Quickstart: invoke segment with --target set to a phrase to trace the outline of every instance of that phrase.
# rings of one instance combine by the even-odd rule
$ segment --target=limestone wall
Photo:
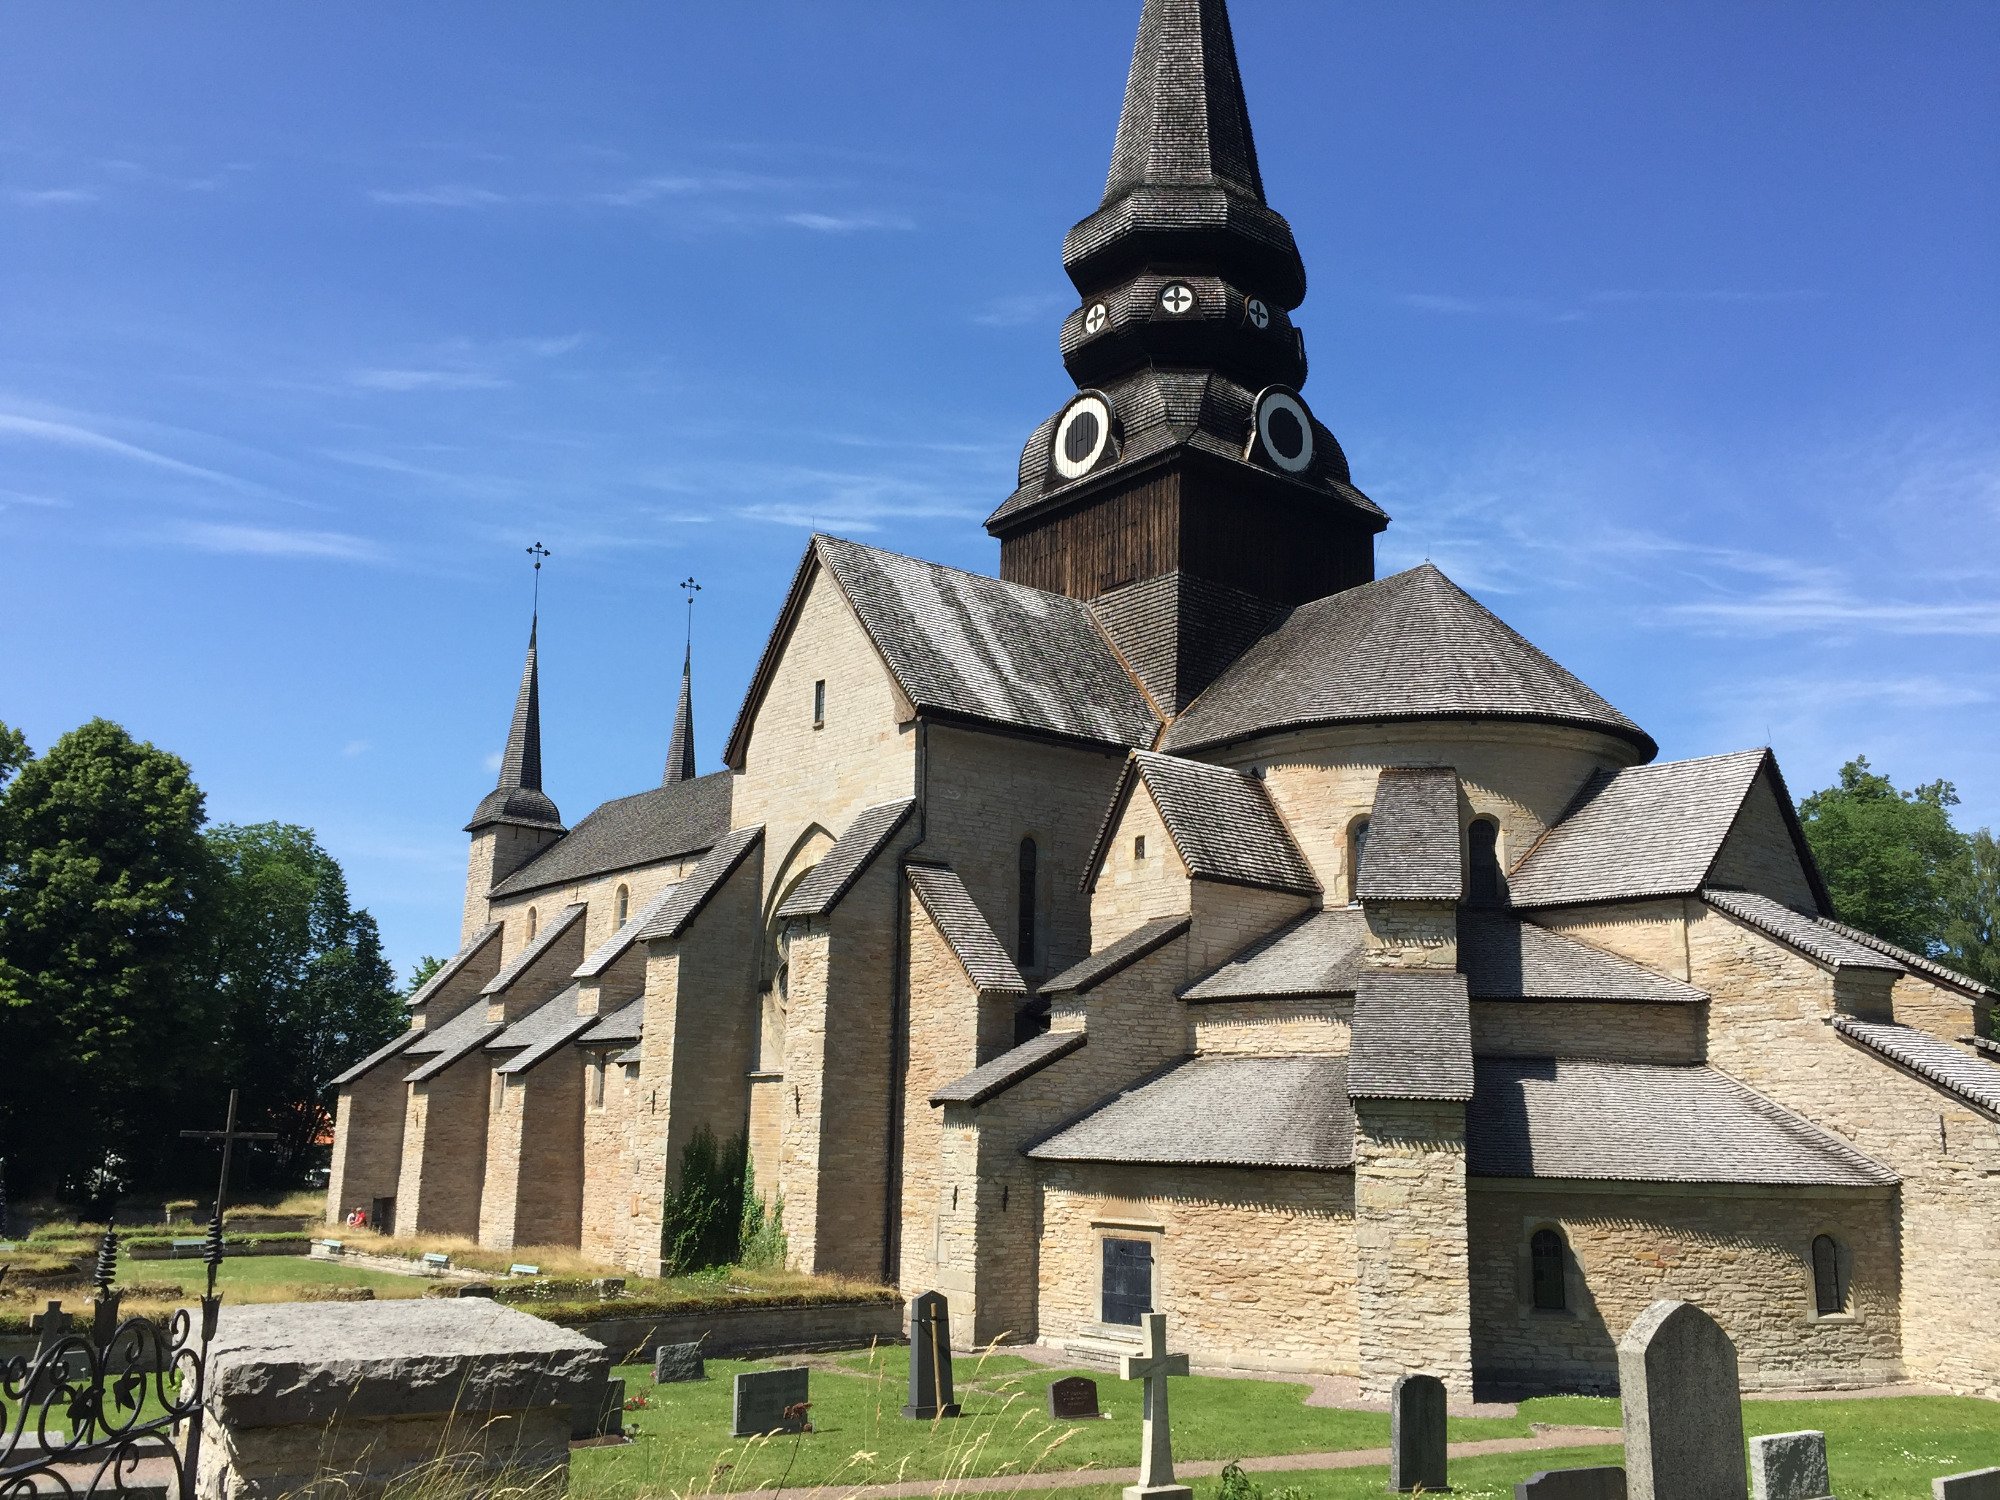
[[[1593,771],[1632,764],[1637,756],[1630,745],[1592,731],[1525,724],[1451,723],[1329,726],[1268,735],[1233,748],[1226,759],[1238,769],[1263,771],[1269,792],[1332,902],[1352,899],[1346,852],[1351,822],[1371,812],[1379,770],[1390,765],[1447,765],[1456,768],[1461,782],[1461,826],[1477,815],[1490,815],[1499,823],[1501,867],[1511,870],[1551,823],[1556,822]]]
[[[326,1223],[338,1224],[355,1208],[369,1209],[374,1224],[373,1201],[378,1198],[395,1198],[398,1192],[403,1146],[406,1076],[411,1066],[398,1054],[338,1091],[332,1159],[325,1213]]]
[[[1452,903],[1405,901],[1370,901],[1365,907],[1366,939],[1365,960],[1375,967],[1457,971],[1457,907]]]
[[[1352,998],[1206,1002],[1188,1007],[1194,1030],[1194,1048],[1199,1053],[1270,1055],[1345,1055],[1350,1051],[1353,1008]]]
[[[1966,1036],[1987,1034],[1981,1029],[1975,1003],[1966,995],[1918,975],[1900,976],[1894,983],[1891,1003],[1896,1019],[1942,1040],[1956,1044]]]
[[[1816,899],[1783,814],[1777,788],[1768,765],[1759,772],[1719,852],[1706,883],[1755,891],[1800,910],[1815,910]]]
[[[643,1099],[638,1063],[621,1064],[610,1061],[617,1054],[595,1049],[584,1065],[583,1135],[584,1153],[581,1178],[580,1247],[595,1259],[632,1269],[639,1260],[630,1230],[639,1211],[634,1182],[634,1136]],[[596,1085],[601,1070],[602,1094],[600,1103]]]
[[[1094,871],[1090,891],[1089,951],[1098,951],[1151,919],[1188,913],[1192,901],[1190,873],[1172,840],[1154,797],[1143,781],[1136,779],[1116,820],[1100,867]]]
[[[1712,1064],[1841,1137],[1901,1175],[1903,1361],[1911,1377],[1983,1394],[2000,1394],[2000,1324],[1964,1315],[1966,1287],[2000,1285],[2000,1125],[1842,1038],[1825,1023],[1834,1010],[1834,981],[1813,962],[1720,912],[1708,910],[1687,929],[1695,983],[1712,993],[1709,1051]]]
[[[1192,881],[1188,910],[1193,919],[1185,952],[1189,967],[1188,984],[1240,954],[1247,947],[1293,921],[1318,904],[1313,898],[1292,893],[1206,880]]]
[[[407,1086],[402,1158],[397,1199],[398,1232],[477,1236],[486,1159],[485,1142],[492,1068],[483,1053],[475,1053],[420,1083]]]
[[[1497,1390],[1608,1392],[1617,1387],[1616,1343],[1637,1315],[1659,1297],[1691,1300],[1715,1317],[1736,1343],[1744,1386],[1751,1389],[1859,1387],[1900,1379],[1896,1214],[1893,1192],[1736,1188],[1708,1186],[1538,1183],[1474,1179],[1470,1213],[1472,1329],[1474,1366],[1482,1386]],[[1850,1253],[1852,1313],[1820,1318],[1815,1311],[1810,1245],[1818,1234],[1832,1234]],[[1543,1227],[1555,1229],[1568,1243],[1567,1310],[1534,1309],[1528,1240]]]
[[[1086,867],[1106,807],[1124,765],[1124,751],[1089,749],[934,724],[925,726],[922,783],[924,839],[915,856],[950,863],[1029,981],[1062,971],[1090,953],[1089,904],[1083,890]],[[1019,850],[1022,839],[1033,838],[1037,849],[1036,953],[1019,953]]]
[[[1604,905],[1538,910],[1526,914],[1530,920],[1549,929],[1631,959],[1659,973],[1692,982],[1686,930],[1690,916],[1704,909],[1704,903],[1691,899],[1665,898]]]
[[[1420,1372],[1438,1376],[1455,1396],[1469,1396],[1472,1382],[1470,1322],[1466,1296],[1468,1270],[1465,1115],[1463,1104],[1428,1101],[1357,1100],[1354,1180],[1355,1248],[1357,1295],[1357,1372],[1364,1397],[1383,1398],[1400,1374]]]
[[[486,1179],[481,1206],[480,1244],[485,1248],[508,1249],[518,1245],[580,1245],[585,1168],[584,1097],[585,1059],[574,1047],[564,1048],[521,1075],[500,1074],[505,1086],[498,1092],[488,1126]]]
[[[551,830],[532,829],[512,824],[492,824],[471,836],[460,940],[460,947],[492,920],[489,894],[492,886],[514,872],[560,836]]]
[[[1116,1167],[1067,1163],[1045,1169],[1039,1256],[1042,1270],[1041,1337],[1054,1341],[1100,1331],[1102,1242],[1107,1237],[1145,1239],[1154,1245],[1154,1308],[1167,1314],[1174,1344],[1200,1365],[1354,1373],[1356,1366],[1354,1181],[1347,1173],[1199,1168]]]
[[[1471,1019],[1474,1054],[1495,1056],[1586,1057],[1638,1062],[1687,1063],[1702,1061],[1706,1053],[1707,1017],[1703,1004],[1472,1001]]]
[[[635,913],[667,886],[677,883],[698,863],[698,855],[612,871],[578,881],[568,882],[506,897],[491,903],[492,919],[505,923],[505,947],[510,957],[529,942],[528,913],[533,908],[542,927],[569,905],[580,903],[588,905],[580,939],[581,952],[587,957],[618,932],[619,924],[616,918],[616,892],[621,885],[627,889],[628,914]]]

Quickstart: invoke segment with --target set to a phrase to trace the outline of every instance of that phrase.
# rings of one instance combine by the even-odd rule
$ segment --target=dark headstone
[[[1540,1472],[1515,1485],[1515,1500],[1627,1500],[1626,1478],[1624,1469],[1614,1466],[1604,1466]]]
[[[2000,1500],[2000,1468],[1986,1468],[1951,1476],[1941,1477],[1933,1481],[1933,1500]]]
[[[775,1433],[797,1433],[805,1430],[809,1397],[809,1371],[804,1366],[778,1370],[743,1373],[735,1376],[732,1435],[738,1437]]]
[[[476,1282],[466,1282],[458,1285],[456,1295],[461,1298],[486,1298],[491,1299],[496,1297],[496,1289],[490,1283]]]
[[[1405,1493],[1418,1489],[1439,1490],[1447,1487],[1446,1389],[1439,1378],[1423,1374],[1406,1374],[1397,1378],[1391,1391],[1390,1491]]]
[[[1618,1354],[1628,1490],[1632,1500],[1748,1500],[1737,1356],[1732,1341],[1715,1321],[1695,1305],[1663,1298],[1641,1313],[1619,1343]]]
[[[1831,1490],[1824,1434],[1815,1430],[1755,1437],[1750,1442],[1751,1491],[1754,1500],[1830,1500]]]
[[[913,1299],[909,1311],[909,1360],[908,1399],[902,1415],[921,1420],[959,1416],[960,1408],[954,1399],[948,1301],[941,1293],[927,1292]]]
[[[601,1437],[622,1435],[624,1410],[626,1397],[626,1381],[621,1378],[607,1379],[603,1392],[603,1400],[589,1435]]]
[[[696,1381],[705,1379],[705,1366],[700,1342],[687,1343],[663,1343],[656,1346],[653,1373],[655,1384]]]
[[[1099,1417],[1100,1411],[1097,1386],[1094,1380],[1080,1375],[1055,1380],[1048,1386],[1048,1414],[1054,1418],[1075,1420]]]

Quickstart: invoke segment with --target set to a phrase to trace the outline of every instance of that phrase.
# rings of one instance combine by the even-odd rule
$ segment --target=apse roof
[[[1624,739],[1649,757],[1657,748],[1650,736],[1459,588],[1434,566],[1430,563],[1299,606],[1232,665],[1169,727],[1161,747],[1179,754],[1286,728],[1322,724],[1434,718],[1522,720],[1582,726]]]

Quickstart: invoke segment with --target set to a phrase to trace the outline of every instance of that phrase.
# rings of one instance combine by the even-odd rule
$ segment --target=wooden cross
[[[238,1107],[238,1090],[234,1088],[230,1090],[225,1127],[220,1131],[184,1130],[180,1132],[182,1138],[220,1141],[222,1145],[222,1158],[214,1212],[218,1224],[225,1205],[233,1146],[236,1141],[275,1141],[279,1136],[274,1132],[237,1131],[236,1126]]]
[[[1190,1373],[1187,1354],[1167,1352],[1166,1316],[1156,1312],[1141,1316],[1146,1353],[1120,1358],[1120,1378],[1144,1381],[1142,1458],[1138,1485],[1125,1488],[1123,1500],[1185,1500],[1193,1495],[1191,1488],[1176,1483],[1173,1466],[1168,1406],[1168,1377]]]

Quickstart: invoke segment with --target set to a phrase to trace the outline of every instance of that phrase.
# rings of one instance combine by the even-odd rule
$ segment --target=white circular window
[[[1269,307],[1259,298],[1250,298],[1246,305],[1246,319],[1251,326],[1259,330],[1267,329],[1270,321]]]
[[[1185,282],[1175,281],[1164,286],[1159,295],[1160,306],[1169,314],[1179,316],[1194,310],[1197,300],[1193,291]]]
[[[1260,398],[1256,410],[1257,437],[1264,452],[1277,467],[1289,473],[1301,473],[1311,465],[1314,448],[1311,419],[1303,403],[1297,396],[1283,390],[1270,390]]]
[[[1080,477],[1089,471],[1106,452],[1111,436],[1111,412],[1104,399],[1096,395],[1085,395],[1074,402],[1064,413],[1055,432],[1052,454],[1054,466],[1061,476],[1072,479]]]
[[[1083,326],[1086,333],[1094,335],[1102,331],[1108,320],[1108,312],[1103,302],[1091,304],[1084,317]]]

